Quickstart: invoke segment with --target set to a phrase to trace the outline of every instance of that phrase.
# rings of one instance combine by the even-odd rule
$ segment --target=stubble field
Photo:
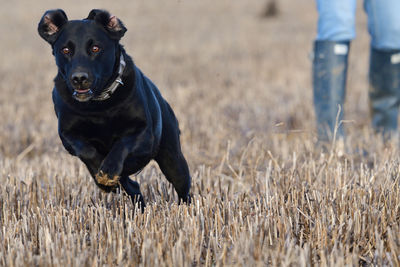
[[[344,153],[336,153],[335,147],[323,153],[315,144],[316,140],[310,76],[311,62],[309,57],[316,28],[316,13],[313,0],[278,0],[280,14],[273,18],[261,18],[265,2],[257,0],[241,1],[222,0],[182,1],[58,1],[1,1],[0,53],[0,266],[239,266],[382,265],[400,265],[400,228],[399,151],[396,146],[384,143],[370,130],[367,95],[368,39],[365,16],[359,8],[357,24],[358,36],[351,49],[345,120],[347,135]],[[139,182],[147,205],[144,213],[135,212],[128,198],[122,194],[105,194],[97,188],[82,163],[64,150],[58,137],[51,95],[56,68],[50,47],[37,35],[36,26],[44,10],[63,7],[70,19],[84,19],[92,8],[105,8],[120,18],[129,29],[121,42],[144,73],[154,81],[174,109],[180,123],[183,150],[191,169],[193,202],[190,206],[177,205],[177,195],[153,162],[134,178]]]

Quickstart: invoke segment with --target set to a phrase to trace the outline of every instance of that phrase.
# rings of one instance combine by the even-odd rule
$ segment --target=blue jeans
[[[371,36],[371,46],[376,49],[383,50],[400,50],[400,0],[364,0],[364,8],[368,17],[368,30]],[[316,0],[319,15],[317,40],[336,41],[349,41],[355,38],[355,24],[356,0]]]

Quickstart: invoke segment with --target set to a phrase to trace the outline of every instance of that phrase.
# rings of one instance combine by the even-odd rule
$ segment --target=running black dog
[[[80,158],[85,164],[98,186],[107,192],[114,191],[119,183],[131,197],[134,202],[138,201],[144,208],[144,201],[137,182],[130,180],[129,175],[136,173],[146,166],[150,160],[155,159],[165,176],[173,185],[180,199],[188,202],[191,179],[186,161],[181,151],[179,137],[180,133],[177,120],[169,104],[164,100],[156,87],[135,65],[119,42],[127,30],[121,21],[104,10],[92,10],[86,19],[69,21],[64,11],[59,9],[46,11],[38,25],[39,35],[52,46],[58,70],[52,95],[58,122],[59,135],[66,150],[71,154]]]

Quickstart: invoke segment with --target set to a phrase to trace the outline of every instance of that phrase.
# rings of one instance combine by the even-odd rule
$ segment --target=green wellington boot
[[[326,142],[333,140],[336,123],[338,121],[336,135],[337,138],[344,138],[344,132],[341,123],[343,116],[343,106],[345,95],[349,46],[350,42],[316,41],[314,45],[313,76],[313,87],[314,105],[316,117],[318,136],[319,141]]]
[[[378,132],[383,134],[385,140],[399,137],[398,136],[398,115],[400,100],[400,51],[384,51],[371,48],[369,78],[369,88],[370,106],[373,128]]]

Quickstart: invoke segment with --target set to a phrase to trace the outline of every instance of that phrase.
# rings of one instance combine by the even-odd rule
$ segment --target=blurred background
[[[164,96],[171,104],[180,122],[183,147],[192,168],[200,164],[211,164],[220,157],[230,141],[232,153],[242,150],[252,138],[258,138],[270,150],[280,154],[300,146],[311,150],[315,141],[315,128],[312,101],[310,54],[316,30],[316,10],[314,0],[280,0],[276,2],[276,11],[269,14],[266,8],[270,2],[257,0],[240,1],[222,0],[217,1],[205,0],[199,1],[179,0],[165,1],[148,0],[130,1],[2,1],[0,13],[3,22],[0,26],[0,153],[7,157],[15,157],[29,147],[28,155],[61,151],[51,97],[56,68],[50,46],[37,35],[37,23],[47,9],[62,8],[70,19],[84,19],[92,8],[104,8],[121,19],[128,29],[122,43],[137,65],[157,85]],[[368,38],[364,13],[359,6],[357,21],[358,36],[351,46],[348,88],[345,110],[350,142],[370,128],[367,105],[367,86]]]

